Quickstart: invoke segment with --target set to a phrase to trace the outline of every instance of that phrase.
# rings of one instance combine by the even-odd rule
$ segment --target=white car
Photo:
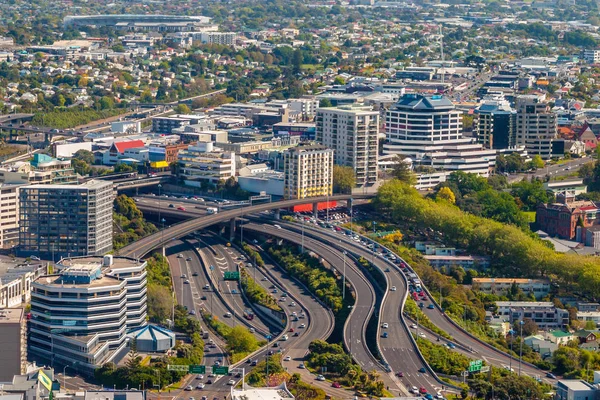
[[[194,388],[190,385],[188,385],[185,389],[185,391],[192,391],[193,389]]]
[[[303,324],[301,324],[300,323],[299,328],[306,328],[306,326],[303,322]]]
[[[396,286],[393,286],[389,289],[392,291],[396,291],[397,290]]]
[[[419,336],[424,339],[426,338],[426,335],[423,333],[419,333]]]
[[[230,379],[227,384],[231,386],[235,385],[236,382],[234,381],[236,380]]]
[[[417,325],[416,324],[412,324],[410,327],[413,329],[417,329]]]
[[[284,361],[290,361],[291,359],[291,357],[290,356],[286,356],[283,360]]]
[[[196,387],[196,389],[201,390],[199,389],[203,389],[205,388],[205,384],[203,383],[199,383]]]
[[[412,389],[411,387],[410,392],[415,393],[413,394],[418,394],[419,392],[418,388],[416,386],[412,386]]]
[[[204,375],[200,374],[196,376],[196,379],[200,380],[204,379]]]
[[[183,253],[182,255],[181,253],[177,255],[177,258],[183,258]]]
[[[389,327],[388,323],[383,323],[382,326],[383,329],[387,329]]]
[[[300,364],[299,364],[298,368],[301,369],[305,369],[305,365],[302,363]]]
[[[322,375],[318,375],[316,379],[319,381],[324,381],[326,380],[324,376]]]
[[[232,313],[231,312],[227,312],[225,315],[225,317],[230,318],[232,317]]]

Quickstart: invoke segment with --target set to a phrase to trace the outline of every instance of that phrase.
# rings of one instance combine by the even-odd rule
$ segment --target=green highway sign
[[[189,368],[188,365],[167,365],[167,369],[171,371],[189,372]]]
[[[190,373],[203,374],[206,372],[206,366],[204,365],[189,365],[189,371]]]
[[[212,372],[217,375],[227,375],[229,371],[229,367],[227,366],[213,366],[212,368]]]
[[[240,276],[240,273],[236,271],[225,271],[224,274],[224,280],[239,280]]]
[[[477,372],[481,370],[483,365],[483,364],[482,360],[474,360],[469,363],[469,366],[468,371],[471,372]]]

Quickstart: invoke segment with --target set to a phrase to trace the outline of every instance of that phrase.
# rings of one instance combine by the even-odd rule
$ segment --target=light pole
[[[372,264],[374,264],[375,252],[375,244],[373,241],[372,246]],[[376,221],[372,221],[373,227],[373,232],[375,238],[376,236]]]
[[[522,319],[519,323],[520,327],[520,345],[519,364],[519,376],[521,376],[522,355],[523,345],[523,328],[524,322]]]
[[[511,344],[510,349],[511,351],[509,355],[510,356],[509,367],[509,371],[512,372],[512,358],[513,358],[512,354],[513,350],[514,334],[515,333],[514,330],[510,329],[509,333],[511,336]]]
[[[158,219],[160,222],[161,218],[161,190],[162,186],[160,183],[157,185],[158,189],[158,194],[159,192],[158,199]]]
[[[165,223],[166,221],[163,217],[161,221],[162,222],[161,239],[161,244],[163,247],[164,249],[164,235]],[[164,257],[164,253],[163,251],[163,255]]]
[[[306,217],[302,216],[302,231],[301,248],[301,253],[305,252],[304,251],[304,232],[305,218]]]
[[[346,255],[347,253],[344,249],[343,254],[343,300],[345,299],[345,295],[346,287],[345,283],[346,279]]]

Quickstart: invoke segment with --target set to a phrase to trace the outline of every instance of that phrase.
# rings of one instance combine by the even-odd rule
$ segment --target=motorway
[[[513,369],[518,372],[518,360],[501,351],[482,343],[450,321],[448,317],[443,313],[437,304],[435,309],[424,309],[423,311],[436,326],[446,332],[453,337],[455,342],[475,351],[471,358],[484,360],[487,363],[502,368],[512,365]],[[323,240],[328,242],[339,241],[347,248],[352,249],[351,251],[368,258],[369,260],[373,259],[371,251],[363,246],[353,241],[346,236],[319,228],[305,227],[305,234],[310,231],[310,235],[314,234]],[[534,377],[538,377],[544,380],[545,372],[537,368],[522,363],[522,373]],[[379,257],[375,257],[374,262],[379,268],[388,267],[392,270],[393,263]],[[282,227],[288,225],[278,221]],[[429,296],[433,301],[433,297],[429,292]],[[294,230],[300,229],[297,225]],[[549,380],[546,380],[547,383],[553,383]],[[392,365],[392,360],[387,361]],[[385,313],[381,315],[389,315]]]
[[[373,311],[373,307],[376,302],[376,295],[373,287],[361,271],[357,264],[346,255],[346,280],[351,284],[355,294],[355,305],[347,320],[344,330],[344,337],[345,345],[358,365],[365,371],[377,370],[386,386],[393,388],[398,387],[398,382],[390,377],[387,373],[379,364],[371,353],[367,345],[366,328]],[[304,248],[313,252],[326,261],[331,267],[336,269],[338,273],[343,273],[344,269],[342,252],[311,238],[304,237]],[[244,229],[268,236],[274,236],[298,244],[302,242],[301,235],[284,229],[278,229],[270,225],[249,223],[245,225]]]
[[[352,243],[344,243],[340,240],[335,240],[312,229],[306,227],[305,235],[315,236],[322,243],[327,243],[331,246],[338,246],[359,257],[363,257],[369,260],[373,260],[375,266],[384,272],[389,266],[389,272],[385,273],[388,283],[388,287],[396,286],[397,291],[390,291],[383,302],[380,314],[380,331],[378,335],[379,346],[384,358],[394,373],[403,372],[403,378],[392,377],[395,381],[399,381],[408,388],[413,387],[425,387],[429,393],[436,393],[441,391],[441,384],[429,373],[420,373],[419,368],[428,366],[422,360],[417,352],[416,347],[410,336],[411,335],[402,318],[401,311],[407,289],[405,281],[397,267],[388,265],[384,260],[371,257],[371,253],[360,246],[356,246]],[[388,338],[382,338],[381,324],[388,323]],[[292,228],[297,233],[297,225],[278,222],[283,228]],[[305,243],[313,238],[305,238]]]

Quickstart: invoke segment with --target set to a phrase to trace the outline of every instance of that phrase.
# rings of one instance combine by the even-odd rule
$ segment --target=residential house
[[[545,332],[544,335],[546,339],[558,345],[565,345],[576,338],[573,333],[562,330],[550,330],[552,331]]]
[[[577,140],[583,142],[585,145],[586,150],[594,150],[598,144],[598,140],[596,136],[587,122],[581,127],[581,128],[577,135]]]

